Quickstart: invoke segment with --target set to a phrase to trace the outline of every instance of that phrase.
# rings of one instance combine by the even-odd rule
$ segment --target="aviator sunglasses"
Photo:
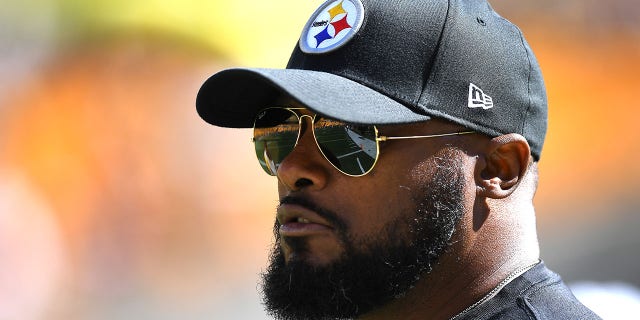
[[[294,149],[307,126],[307,122],[303,121],[304,116],[311,120],[313,136],[318,147],[325,159],[339,171],[348,176],[355,177],[364,176],[372,170],[378,159],[380,151],[379,142],[390,140],[431,138],[469,134],[474,132],[468,131],[430,135],[410,136],[380,136],[376,126],[372,125],[351,124],[317,115],[302,114],[303,108],[292,108],[272,107],[260,111],[255,118],[253,140],[257,157],[263,169],[270,175],[275,176],[280,165],[284,160]]]

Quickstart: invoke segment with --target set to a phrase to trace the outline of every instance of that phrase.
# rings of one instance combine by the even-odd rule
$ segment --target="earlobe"
[[[488,141],[482,157],[480,157],[476,164],[475,176],[477,187],[477,195],[483,197],[498,199],[506,198],[513,193],[524,176],[527,170],[530,159],[530,148],[525,138],[518,134],[513,133],[496,137]]]

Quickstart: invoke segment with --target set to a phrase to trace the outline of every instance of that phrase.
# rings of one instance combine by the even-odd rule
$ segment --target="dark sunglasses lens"
[[[321,150],[324,155],[336,168],[349,175],[356,176],[360,176],[369,172],[375,164],[378,153],[378,145],[376,139],[375,126],[370,126],[350,125],[343,122],[327,119],[316,119],[314,126],[315,136]]]
[[[290,154],[295,146],[299,133],[299,123],[297,115],[290,110],[279,108],[270,108],[260,112],[256,118],[254,124],[254,140],[256,155],[263,169],[270,175],[276,175],[278,168],[286,156]]]

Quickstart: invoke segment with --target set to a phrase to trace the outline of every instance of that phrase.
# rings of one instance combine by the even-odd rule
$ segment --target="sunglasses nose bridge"
[[[302,138],[305,133],[307,128],[312,128],[313,131],[313,125],[315,118],[315,116],[306,114],[298,114],[299,128],[298,141]],[[308,118],[310,121],[310,125],[308,125],[304,122],[304,118]],[[315,134],[311,134],[314,135],[315,137]]]
[[[315,116],[310,115],[306,114],[300,114],[302,115],[298,115],[299,121],[301,125],[302,123],[304,118],[309,118],[309,121],[310,119],[312,123],[313,123]]]

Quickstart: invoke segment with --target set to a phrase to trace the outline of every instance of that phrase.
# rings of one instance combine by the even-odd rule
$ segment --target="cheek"
[[[344,209],[345,217],[349,226],[349,231],[351,236],[359,238],[368,237],[375,237],[381,234],[389,224],[396,221],[400,218],[409,218],[412,213],[415,212],[415,204],[411,196],[412,187],[407,184],[407,181],[402,181],[396,177],[381,178],[380,175],[375,175],[372,179],[353,189],[348,193],[342,194],[350,194],[349,199],[345,198],[343,203],[350,204],[338,210]]]
[[[425,159],[415,163],[408,171],[407,175],[407,179],[413,188],[419,188],[422,186],[428,185],[435,174],[438,166],[432,159]]]

